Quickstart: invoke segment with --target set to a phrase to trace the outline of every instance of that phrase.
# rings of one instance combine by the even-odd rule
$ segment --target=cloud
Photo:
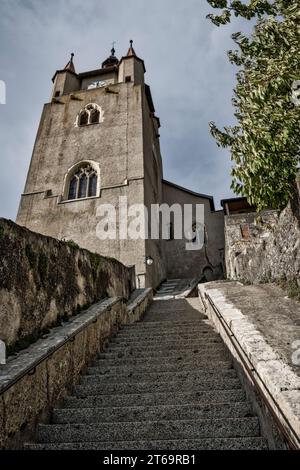
[[[239,27],[238,22],[223,28],[216,28],[205,17],[210,7],[205,1],[193,0],[178,2],[171,0],[113,0],[109,2],[102,0],[53,0],[47,3],[36,0],[2,0],[0,4],[0,39],[2,47],[2,55],[0,59],[1,80],[5,80],[7,87],[7,105],[0,105],[0,143],[2,162],[2,169],[0,177],[0,215],[14,219],[24,185],[43,104],[48,101],[51,91],[51,78],[55,70],[64,66],[68,60],[70,52],[75,52],[75,61],[78,72],[97,68],[109,53],[112,41],[116,41],[117,56],[122,56],[126,52],[129,39],[134,39],[134,46],[137,52],[145,61],[147,70],[146,81],[151,87],[157,113],[162,120],[161,143],[165,178],[203,193],[214,194],[217,206],[219,199],[230,195],[230,158],[228,152],[218,149],[208,130],[208,122],[214,119],[220,126],[232,122],[233,111],[231,104],[232,91],[234,84],[234,71],[226,56],[226,50],[233,46],[229,35]]]

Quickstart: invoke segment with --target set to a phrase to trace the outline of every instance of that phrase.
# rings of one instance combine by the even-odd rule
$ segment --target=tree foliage
[[[230,62],[239,67],[233,101],[237,125],[225,127],[221,131],[212,121],[210,125],[211,133],[216,138],[218,145],[230,149],[233,163],[231,186],[235,193],[247,197],[249,203],[256,206],[258,210],[269,208],[284,208],[294,192],[296,173],[300,155],[300,107],[291,99],[293,82],[300,79],[300,0],[252,0],[246,4],[238,0],[207,0],[212,7],[224,9],[217,15],[207,15],[216,26],[230,23],[232,15],[241,17],[249,20],[255,18],[256,22],[252,33],[249,37],[239,32],[231,35],[238,49],[227,52]]]

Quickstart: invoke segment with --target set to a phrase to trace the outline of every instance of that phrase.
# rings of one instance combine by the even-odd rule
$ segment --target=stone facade
[[[157,287],[164,278],[180,275],[194,277],[201,275],[207,264],[220,265],[220,252],[223,248],[223,226],[222,213],[215,213],[210,206],[211,197],[184,197],[189,192],[167,190],[163,182],[163,174],[159,140],[160,121],[156,116],[149,86],[144,83],[145,65],[131,47],[126,55],[119,62],[113,54],[103,63],[101,69],[77,74],[72,59],[63,70],[58,70],[53,78],[54,84],[51,101],[44,106],[24,192],[22,196],[17,219],[17,223],[37,232],[60,239],[71,239],[83,248],[116,258],[126,265],[135,265],[138,287],[149,286]],[[100,240],[96,233],[99,220],[97,209],[104,204],[111,204],[116,208],[117,228],[120,209],[119,197],[126,197],[128,205],[143,204],[150,210],[150,204],[196,202],[205,204],[209,237],[209,248],[187,259],[180,243],[168,245],[161,240],[141,239],[133,240],[120,238]],[[97,188],[93,196],[70,200],[68,190],[73,172],[83,163],[91,165],[98,176]],[[81,126],[81,116],[88,107],[95,107],[99,112],[99,121]],[[183,262],[183,272],[178,274],[175,265],[178,260],[178,253]],[[148,266],[144,261],[148,255],[154,260],[152,266]]]
[[[281,213],[277,211],[265,211],[260,214],[254,213],[229,215],[225,216],[225,245],[227,278],[236,279],[251,283],[269,282],[271,281],[299,279],[300,267],[300,231],[299,220],[290,203]]]

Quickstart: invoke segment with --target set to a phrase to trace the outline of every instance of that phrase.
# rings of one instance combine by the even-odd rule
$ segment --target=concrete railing
[[[205,313],[213,324],[232,355],[236,368],[249,399],[253,404],[255,412],[260,418],[263,433],[268,442],[271,449],[278,449],[287,448],[300,450],[300,410],[299,406],[300,388],[300,379],[288,365],[284,363],[265,339],[261,332],[251,323],[241,311],[229,302],[218,287],[218,281],[205,284],[198,284],[199,298]]]

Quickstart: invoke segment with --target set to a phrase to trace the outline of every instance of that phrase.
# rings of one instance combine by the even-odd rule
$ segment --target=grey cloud
[[[231,32],[241,29],[239,23],[216,29],[205,17],[210,8],[205,0],[189,0],[182,2],[175,0],[113,0],[109,2],[102,0],[53,0],[48,2],[39,0],[1,0],[0,5],[0,78],[7,83],[7,105],[0,105],[0,143],[2,166],[0,178],[0,215],[14,219],[24,184],[43,104],[49,100],[51,89],[51,78],[55,70],[64,66],[68,60],[70,52],[75,52],[75,62],[78,72],[95,68],[106,58],[110,50],[112,41],[116,41],[117,56],[123,55],[128,47],[128,41],[132,38],[137,52],[145,61],[147,70],[146,81],[150,84],[157,113],[162,120],[161,141],[165,178],[197,191],[214,195],[216,203],[222,198],[230,196],[230,158],[228,152],[217,147],[208,130],[208,122],[213,119],[220,125],[232,122],[233,111],[231,105],[232,89],[234,85],[234,71],[226,56],[226,50],[232,47]]]

